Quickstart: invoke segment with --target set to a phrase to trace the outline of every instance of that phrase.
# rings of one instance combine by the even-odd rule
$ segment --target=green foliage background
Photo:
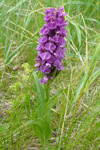
[[[0,125],[0,145],[2,150],[10,149],[35,149],[60,150],[61,148],[65,150],[97,150],[100,144],[100,4],[99,0],[26,0],[2,0],[0,3],[0,105],[0,118],[1,120]],[[51,90],[50,94],[51,98],[49,104],[53,103],[52,108],[52,121],[51,123],[52,135],[48,142],[41,146],[41,141],[35,136],[33,119],[34,121],[37,117],[37,111],[39,107],[36,100],[38,96],[36,89],[36,84],[33,75],[35,60],[37,54],[36,47],[38,43],[39,33],[44,23],[44,13],[46,8],[51,7],[59,7],[64,6],[65,12],[69,12],[67,17],[69,25],[67,28],[69,36],[66,38],[67,44],[66,43],[67,50],[66,54],[67,60],[64,60],[63,63],[65,68],[54,81],[50,88]],[[39,79],[42,73],[38,72]],[[46,132],[43,136],[47,136]]]

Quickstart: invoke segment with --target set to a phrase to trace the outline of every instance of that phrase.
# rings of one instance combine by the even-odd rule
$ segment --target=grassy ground
[[[31,120],[37,118],[37,109],[36,98],[37,98],[35,81],[32,73],[34,69],[35,59],[37,54],[36,47],[38,43],[39,33],[44,23],[44,12],[47,7],[53,7],[64,6],[66,12],[68,12],[68,20],[69,24],[68,28],[68,35],[66,47],[68,49],[66,53],[67,60],[64,60],[63,63],[65,68],[54,81],[51,87],[51,96],[62,88],[62,92],[54,100],[52,108],[52,120],[51,124],[52,132],[52,136],[49,140],[44,149],[51,150],[95,150],[99,149],[100,141],[100,4],[99,0],[51,0],[11,0],[13,1],[3,0],[0,3],[0,79],[0,104],[1,102],[0,111],[0,142],[1,150],[19,150],[24,149],[28,150],[43,149],[39,139],[35,136],[32,124],[26,125],[26,122]],[[42,75],[38,72],[39,77]]]

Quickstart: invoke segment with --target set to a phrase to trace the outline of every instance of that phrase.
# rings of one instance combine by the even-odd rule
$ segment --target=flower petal
[[[46,84],[48,81],[48,77],[45,76],[42,80],[41,78],[40,81],[42,84]]]
[[[39,39],[40,44],[41,43],[45,43],[47,41],[47,37],[45,36],[40,38]]]
[[[43,52],[45,53],[41,53],[40,56],[42,59],[42,60],[46,60],[50,59],[51,55],[49,52]]]
[[[47,25],[49,29],[55,29],[57,26],[56,22],[49,22]]]

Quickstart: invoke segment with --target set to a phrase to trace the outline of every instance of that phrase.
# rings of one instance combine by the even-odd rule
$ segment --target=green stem
[[[46,107],[45,112],[45,116],[49,124],[51,123],[51,106],[48,106],[47,104],[49,100],[50,94],[50,88],[51,82],[50,79],[46,85],[46,89],[44,90],[46,90],[46,94],[45,105],[46,106],[45,109]]]
[[[50,82],[49,80],[46,86],[46,103],[49,99],[50,95]]]

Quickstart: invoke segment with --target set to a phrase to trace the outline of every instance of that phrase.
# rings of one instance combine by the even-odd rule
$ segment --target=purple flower
[[[51,70],[48,66],[44,65],[43,64],[40,68],[42,73],[43,72],[45,74],[46,74],[50,73],[50,69]]]
[[[42,79],[40,79],[40,82],[44,84],[46,84],[48,81],[48,77],[46,76]]]
[[[51,56],[50,52],[42,52],[44,53],[40,53],[39,56],[40,56],[42,60],[47,60],[51,58]]]
[[[53,22],[48,22],[47,27],[48,25],[48,29],[54,29],[58,26],[57,25],[55,21],[51,21]]]
[[[47,37],[45,36],[40,38],[39,39],[39,43],[45,43],[47,41]]]
[[[48,43],[46,43],[45,46],[46,50],[50,51],[51,52],[56,49],[56,45],[54,43],[50,42]]]
[[[53,36],[53,41],[54,39],[55,43],[61,43],[62,39],[63,40],[61,36],[57,35]]]
[[[36,59],[36,62],[35,67],[37,67],[36,71],[37,70],[40,70],[45,76],[44,78],[39,81],[44,84],[46,84],[47,83],[49,79],[53,79],[55,74],[56,77],[60,70],[63,70],[64,68],[62,64],[62,59],[65,58],[65,53],[66,49],[65,46],[66,42],[65,37],[67,37],[67,30],[65,30],[65,27],[68,25],[67,20],[64,20],[64,16],[67,16],[67,13],[64,13],[64,7],[61,7],[60,10],[58,6],[57,11],[55,11],[55,8],[46,9],[45,11],[45,15],[46,14],[44,18],[45,22],[46,22],[41,30],[40,35],[43,36],[39,38],[39,44],[36,49],[38,50],[38,55]]]

